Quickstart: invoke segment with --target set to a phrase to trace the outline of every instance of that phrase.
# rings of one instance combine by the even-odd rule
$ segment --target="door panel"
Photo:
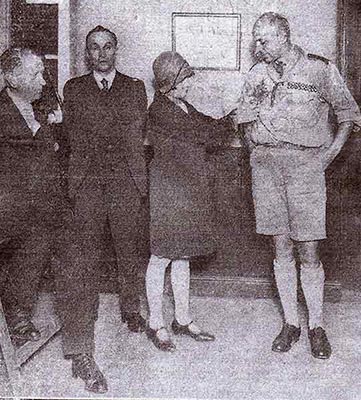
[[[354,132],[346,144],[342,152],[341,156],[344,160],[341,181],[341,203],[342,211],[341,218],[342,222],[341,231],[341,240],[337,245],[342,247],[339,269],[340,279],[348,286],[360,288],[359,277],[361,270],[361,206],[360,202],[361,184],[361,138],[359,132]],[[352,93],[359,105],[361,104],[361,48],[360,44],[361,32],[361,0],[339,0],[339,57],[340,67]]]

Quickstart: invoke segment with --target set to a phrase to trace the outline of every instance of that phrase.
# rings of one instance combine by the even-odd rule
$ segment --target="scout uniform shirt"
[[[253,122],[246,133],[254,144],[276,145],[283,142],[308,147],[314,147],[329,146],[334,138],[329,118],[329,111],[331,106],[337,119],[338,124],[348,121],[352,121],[361,126],[361,118],[359,108],[346,86],[336,67],[328,60],[322,57],[305,53],[299,46],[292,46],[286,65],[281,61],[268,64],[261,62],[252,67],[246,79],[242,94],[239,100],[237,116],[238,123]]]

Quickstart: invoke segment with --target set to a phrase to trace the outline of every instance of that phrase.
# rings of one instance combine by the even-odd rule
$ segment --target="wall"
[[[0,54],[2,54],[4,50],[5,51],[8,46],[9,42],[10,16],[10,10],[9,3],[10,5],[10,0],[1,0],[0,3]],[[0,89],[2,89],[3,85],[3,79],[0,73]]]
[[[248,70],[252,63],[249,51],[253,23],[260,14],[266,11],[277,11],[287,16],[291,25],[293,40],[307,50],[334,60],[336,56],[336,0],[276,0],[270,1],[260,0],[193,0],[76,0],[72,1],[71,25],[72,29],[71,58],[72,74],[76,75],[84,72],[85,68],[83,60],[85,35],[88,31],[98,24],[108,27],[118,35],[120,43],[118,58],[118,69],[129,75],[144,79],[150,99],[153,93],[151,80],[152,76],[151,66],[154,59],[160,52],[171,49],[171,12],[202,12],[225,13],[240,13],[242,17],[241,57],[241,72],[228,72],[210,71],[198,73],[198,87],[193,94],[193,99],[199,109],[214,115],[220,115],[237,94],[242,83],[242,75]]]

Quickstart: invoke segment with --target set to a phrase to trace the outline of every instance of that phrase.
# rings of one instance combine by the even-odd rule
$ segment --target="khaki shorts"
[[[251,155],[252,177],[252,187],[256,218],[257,234],[272,235],[289,234],[294,241],[312,241],[326,238],[326,193],[325,176],[320,158],[315,149],[300,150],[296,149],[286,149],[262,146],[256,146]]]

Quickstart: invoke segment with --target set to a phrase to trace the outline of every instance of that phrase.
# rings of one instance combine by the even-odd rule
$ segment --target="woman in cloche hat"
[[[199,112],[185,100],[193,79],[194,73],[186,60],[178,53],[169,51],[159,54],[153,64],[154,79],[156,89],[154,100],[149,109],[148,120],[148,136],[154,149],[154,157],[150,166],[150,209],[151,219],[150,226],[151,256],[146,275],[146,289],[149,308],[149,319],[147,335],[158,349],[165,351],[174,352],[175,346],[165,325],[162,312],[162,304],[166,266],[171,265],[171,280],[175,305],[175,317],[171,326],[173,333],[177,335],[187,335],[198,341],[213,341],[215,337],[201,329],[192,318],[189,308],[190,257],[211,255],[216,249],[213,233],[213,209],[209,183],[212,167],[207,149],[222,146],[229,137],[231,130],[227,120],[215,120]]]

